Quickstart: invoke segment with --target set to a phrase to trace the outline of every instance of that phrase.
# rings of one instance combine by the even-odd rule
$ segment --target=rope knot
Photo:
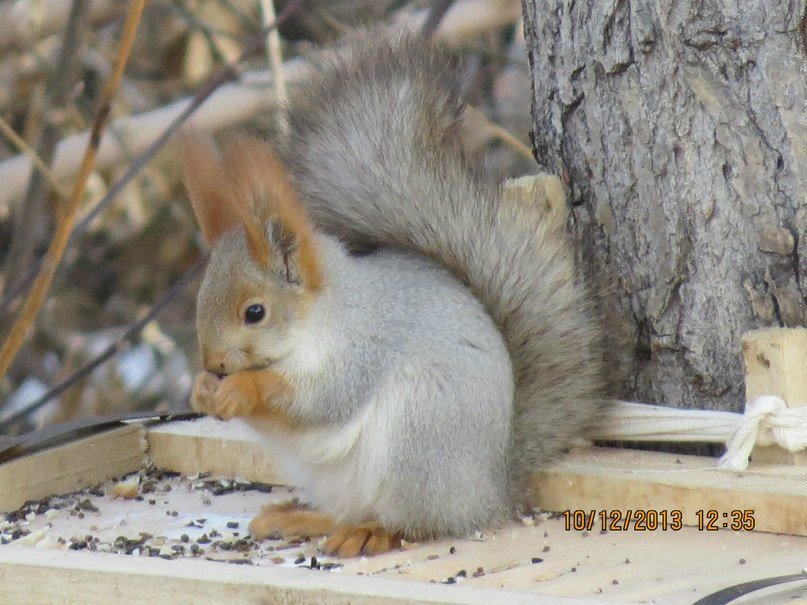
[[[726,443],[727,451],[720,459],[718,465],[721,468],[740,470],[747,468],[749,456],[754,445],[777,445],[793,453],[807,448],[807,407],[789,408],[779,396],[760,396],[746,407],[742,420]]]

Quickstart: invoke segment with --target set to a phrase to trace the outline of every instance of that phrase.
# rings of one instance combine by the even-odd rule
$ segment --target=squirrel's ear
[[[217,241],[221,235],[235,227],[242,221],[237,208],[230,199],[233,191],[228,191],[228,180],[220,157],[211,139],[197,134],[182,134],[178,139],[182,169],[183,181],[188,192],[190,202],[205,241],[211,248]]]
[[[257,229],[246,229],[251,252],[260,245],[250,240],[259,238],[265,247],[268,243],[268,265],[282,273],[290,283],[299,284],[309,290],[317,290],[322,282],[320,266],[317,259],[311,222],[292,185],[288,172],[279,157],[267,143],[252,137],[242,136],[225,145],[224,162],[230,176],[241,192],[238,198],[244,206],[245,213],[255,218],[259,225]]]

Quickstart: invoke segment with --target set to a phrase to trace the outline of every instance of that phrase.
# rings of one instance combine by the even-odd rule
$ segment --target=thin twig
[[[171,137],[204,102],[222,85],[238,77],[240,64],[263,50],[267,32],[281,24],[296,10],[302,0],[290,0],[280,13],[275,23],[265,28],[258,34],[247,42],[245,49],[237,59],[223,66],[202,85],[186,106],[142,153],[134,159],[122,177],[111,186],[104,196],[76,227],[68,243],[74,242],[89,226],[94,219],[108,206],[121,190],[131,182],[145,166],[165,145]],[[41,259],[36,261],[31,271],[20,281],[19,285],[8,291],[4,297],[0,309],[7,309],[30,282],[35,272],[43,261]]]
[[[45,123],[34,145],[37,154],[45,164],[51,164],[59,138],[59,123],[64,115],[77,74],[79,63],[77,56],[86,19],[87,0],[73,0],[69,14],[56,63],[51,69],[45,92]],[[5,272],[9,277],[19,275],[30,265],[47,236],[53,217],[46,200],[48,189],[40,171],[32,170],[28,178],[24,200],[14,216],[12,241],[4,266]]]
[[[438,27],[443,17],[455,0],[435,0],[429,11],[427,18],[421,29],[421,35],[426,39],[430,39]]]
[[[445,15],[434,37],[452,47],[461,46],[476,38],[479,34],[512,25],[521,15],[521,0],[456,0],[452,9]],[[215,129],[249,118],[257,109],[274,106],[274,95],[266,95],[257,84],[271,83],[265,71],[252,73],[253,83],[238,83],[225,87],[221,96],[215,95],[210,102],[215,104],[215,112],[206,106],[199,112],[205,116],[203,128],[207,130]],[[140,153],[153,138],[189,99],[182,100],[140,115],[120,119],[120,136],[132,154]],[[31,168],[30,159],[22,155],[0,161],[0,211],[20,195],[22,181],[26,180]],[[67,137],[58,146],[53,171],[60,180],[73,177],[77,168],[76,159],[80,157],[85,142],[86,132]],[[109,145],[102,148],[98,161],[98,168],[105,168],[113,164],[130,161],[126,152],[108,136]],[[409,13],[395,12],[394,23],[411,31],[419,31],[426,19],[428,9]],[[304,72],[311,64],[302,56],[286,61],[284,67],[289,80]],[[221,105],[224,96],[234,105],[229,110]],[[245,95],[239,100],[235,95]]]
[[[37,399],[0,421],[0,434],[15,425],[33,412],[41,408],[51,400],[64,392],[80,380],[89,375],[92,371],[124,349],[127,344],[131,343],[144,327],[161,313],[165,307],[179,295],[200,273],[207,259],[202,257],[192,266],[173,284],[144,316],[129,326],[124,333],[97,356],[64,380]]]
[[[68,0],[16,0],[12,2],[0,2],[0,37],[0,53],[6,55],[11,50],[30,49],[40,40],[64,30],[69,14]],[[116,0],[93,0],[88,7],[88,18],[91,24],[97,25],[109,20],[120,13],[120,2]]]
[[[466,105],[463,110],[468,119],[475,121],[483,127],[492,136],[497,138],[510,147],[520,155],[531,162],[535,162],[535,159],[530,148],[507,130],[492,121],[479,110],[472,106]]]
[[[267,56],[273,75],[274,89],[278,106],[282,107],[286,105],[287,97],[287,91],[280,37],[278,29],[273,27],[267,35],[266,45],[267,51]],[[277,22],[273,0],[260,0],[261,12],[265,29],[269,23]],[[278,111],[277,116],[277,124],[281,134],[284,135],[288,132],[288,128],[283,111]]]
[[[77,179],[68,202],[60,213],[59,221],[39,273],[0,351],[0,377],[6,374],[21,346],[28,330],[38,313],[44,301],[73,229],[78,208],[83,197],[88,179],[93,169],[102,134],[109,120],[112,99],[117,90],[132,48],[137,29],[145,4],[145,0],[134,0],[130,5],[124,25],[121,43],[113,70],[101,94],[101,102],[92,127],[90,139],[83,158]]]
[[[0,116],[0,131],[18,151],[26,154],[48,182],[52,189],[59,193],[60,196],[64,197],[65,193],[57,181],[53,173],[40,156],[13,128],[13,127]]]

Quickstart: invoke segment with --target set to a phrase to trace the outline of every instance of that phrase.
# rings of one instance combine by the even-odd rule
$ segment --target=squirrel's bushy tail
[[[319,58],[317,76],[290,99],[288,114],[290,137],[282,153],[315,223],[357,245],[392,245],[420,251],[447,267],[471,288],[500,328],[507,342],[516,374],[516,398],[510,470],[514,486],[521,486],[529,471],[546,465],[596,420],[604,405],[600,327],[593,306],[575,271],[572,249],[550,220],[541,220],[536,209],[502,201],[502,188],[489,183],[464,162],[458,138],[462,107],[456,92],[456,65],[418,36],[383,29],[366,31]]]

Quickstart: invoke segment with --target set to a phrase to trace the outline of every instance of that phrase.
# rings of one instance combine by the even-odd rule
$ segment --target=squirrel
[[[289,481],[302,489],[310,505],[293,503],[264,507],[250,525],[251,535],[328,535],[320,549],[336,556],[374,555],[397,547],[401,542],[462,535],[505,523],[528,499],[530,474],[554,460],[606,410],[601,329],[594,302],[575,270],[573,251],[562,224],[503,197],[503,189],[469,164],[460,141],[461,109],[453,59],[416,35],[386,29],[361,32],[320,55],[309,81],[291,95],[286,110],[288,134],[274,145],[244,136],[230,141],[220,154],[209,141],[194,136],[184,141],[183,173],[190,201],[211,255],[197,298],[197,330],[204,367],[195,380],[190,401],[196,410],[224,419],[240,417],[258,430]]]

